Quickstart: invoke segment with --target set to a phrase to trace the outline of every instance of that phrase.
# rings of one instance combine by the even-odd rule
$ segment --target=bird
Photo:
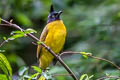
[[[48,16],[48,20],[46,25],[43,30],[40,36],[40,41],[42,42],[47,46],[53,51],[55,52],[55,54],[59,55],[60,53],[63,49],[65,42],[67,33],[66,28],[63,22],[60,17],[60,16],[62,13],[62,11],[58,11],[58,12],[54,10],[53,4],[52,6],[51,4],[50,11],[50,12]],[[55,65],[56,61],[53,55],[45,49],[42,45],[38,45],[37,50],[37,59],[39,63],[39,67],[44,70],[48,69],[46,68],[49,67],[51,63],[54,63]]]

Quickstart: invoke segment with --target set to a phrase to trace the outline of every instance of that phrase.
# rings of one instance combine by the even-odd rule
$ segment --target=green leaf
[[[85,52],[81,52],[79,53],[83,55],[82,56],[86,59],[88,59],[87,53]]]
[[[1,23],[1,17],[0,19],[0,25]]]
[[[32,33],[36,33],[38,32],[33,29],[29,29],[31,28],[28,29],[24,31],[26,35],[27,34]]]
[[[86,55],[81,55],[86,59],[88,59],[88,56]]]
[[[24,32],[20,31],[13,31],[12,30],[11,35],[16,34],[24,34]]]
[[[12,30],[11,35],[14,35],[8,38],[10,40],[12,40],[26,36],[25,35],[25,33],[21,31],[13,31]]]
[[[28,80],[32,80],[32,78],[37,77],[35,76],[39,75],[39,73],[36,73],[32,75],[31,76]]]
[[[87,77],[89,76],[87,74],[83,74],[80,78],[80,80],[83,80]]]
[[[5,40],[7,40],[7,38],[5,37],[2,38]]]
[[[7,39],[12,40],[23,37],[27,34],[32,33],[36,33],[38,32],[32,29],[28,29],[23,32],[21,31],[13,31],[12,30],[11,35],[14,35],[10,37]]]
[[[17,34],[15,35],[14,35],[10,37],[9,36],[9,40],[13,40],[19,38],[24,37],[24,34]]]
[[[6,73],[10,73],[6,75],[10,75],[11,78],[12,74],[12,69],[6,57],[1,53],[0,54],[0,61],[2,65],[4,65],[4,66],[5,71],[7,69],[7,72],[3,71]],[[2,66],[2,67],[3,67],[3,66]],[[6,68],[6,69],[5,69],[5,68]]]
[[[7,76],[3,74],[0,74],[0,80],[8,80]]]
[[[33,69],[41,74],[42,72],[42,71],[39,67],[35,66],[32,66]]]
[[[38,41],[37,44],[39,45],[43,42],[40,41]]]
[[[92,53],[80,52],[80,55],[81,53],[83,57],[87,59],[88,59],[88,55],[92,55]]]
[[[79,52],[81,53],[79,54],[86,55],[86,52]]]
[[[92,75],[88,78],[90,79],[95,75]]]
[[[80,80],[90,80],[93,76],[92,74],[90,77],[86,74],[83,74],[80,78]]]
[[[0,59],[0,67],[3,72],[7,75],[8,75],[8,71],[6,67],[2,61],[1,62],[1,57]],[[1,54],[1,53],[0,52],[0,54]]]

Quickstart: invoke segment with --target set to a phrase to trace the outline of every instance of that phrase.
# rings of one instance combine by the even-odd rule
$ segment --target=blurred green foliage
[[[80,51],[78,52],[84,51],[94,53],[92,54],[96,56],[105,58],[114,62],[118,65],[120,66],[120,13],[120,0],[60,0],[9,0],[0,0],[0,17],[5,19],[8,20],[13,19],[13,23],[15,23],[19,25],[23,28],[25,29],[29,27],[33,28],[33,29],[37,30],[38,34],[34,34],[38,37],[39,37],[42,30],[46,24],[50,5],[53,4],[56,10],[61,10],[64,12],[61,17],[65,24],[67,29],[67,36],[66,43],[64,48],[64,52],[65,50]],[[79,78],[82,74],[94,75],[94,79],[105,76],[106,73],[117,76],[120,76],[120,71],[119,71],[114,67],[106,62],[96,60],[91,58],[85,59],[80,55],[76,54],[74,55],[70,55],[68,54],[63,58],[67,64],[75,73]],[[0,48],[0,50],[5,50],[4,55],[5,53],[9,61],[11,61],[12,66],[14,73],[15,71],[16,73],[20,66],[33,64],[37,62],[36,57],[36,46],[35,46],[31,44],[32,40],[28,38],[20,38],[5,44],[4,46]],[[10,32],[14,30],[6,27],[0,27],[0,43],[1,41],[2,43],[4,35],[6,37],[10,36]],[[53,74],[60,74],[67,73],[63,67],[59,64],[51,68],[50,73]],[[59,77],[54,77],[58,80],[72,80],[72,78],[68,76],[57,76]]]
[[[2,79],[5,80],[12,80],[12,70],[11,66],[8,61],[6,57],[1,53],[0,54],[0,68],[4,73],[5,74],[0,74],[0,80]]]

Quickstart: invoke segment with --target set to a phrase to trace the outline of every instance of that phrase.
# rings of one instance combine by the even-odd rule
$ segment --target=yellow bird
[[[62,50],[64,45],[67,32],[66,33],[66,28],[63,22],[60,18],[60,16],[62,12],[62,11],[57,12],[55,11],[54,10],[53,5],[51,5],[50,12],[50,14],[48,16],[48,20],[47,24],[43,30],[40,37],[40,41],[43,42],[45,43],[43,44],[45,44],[57,54],[59,54],[61,50]],[[52,54],[48,52],[45,48],[40,45],[38,45],[37,50],[37,56],[39,63],[40,68],[45,70],[55,59],[54,60],[54,56],[52,56]]]

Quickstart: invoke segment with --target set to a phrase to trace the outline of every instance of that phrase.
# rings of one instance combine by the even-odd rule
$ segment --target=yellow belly
[[[66,29],[62,21],[61,20],[57,20],[57,21],[52,22],[47,25],[48,27],[48,33],[44,42],[47,46],[51,48],[56,54],[60,54],[59,53],[62,49],[64,45],[66,36]],[[52,53],[50,53],[44,48],[42,48],[40,60],[40,66],[42,69],[46,69],[52,61],[54,58],[51,54]]]

